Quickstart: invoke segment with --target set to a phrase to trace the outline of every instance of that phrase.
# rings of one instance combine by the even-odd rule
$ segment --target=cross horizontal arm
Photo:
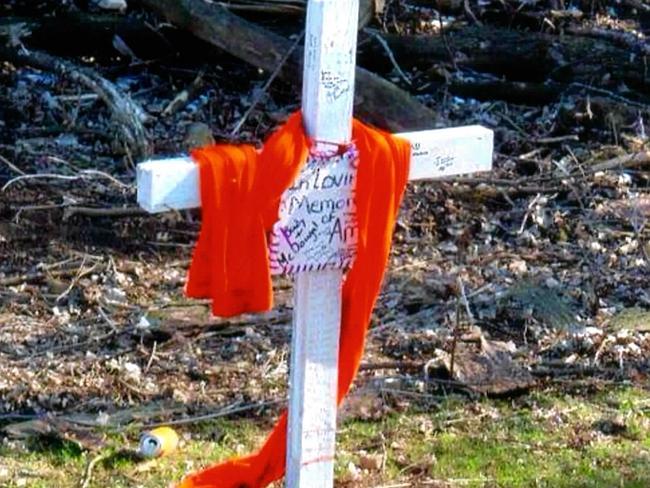
[[[433,179],[447,176],[491,170],[492,161],[493,131],[480,126],[467,126],[463,127],[403,133],[397,135],[411,141],[411,166],[409,180]],[[137,164],[137,196],[139,205],[148,212],[153,213],[176,209],[176,210],[200,207],[200,197],[198,169],[195,163],[188,157],[152,160]]]

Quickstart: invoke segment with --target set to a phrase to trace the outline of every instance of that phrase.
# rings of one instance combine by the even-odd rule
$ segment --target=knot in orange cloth
[[[280,197],[298,175],[308,156],[308,140],[304,134],[301,113],[294,113],[285,124],[272,135],[258,154],[252,146],[213,145],[193,151],[192,156],[199,165],[202,208],[202,226],[190,269],[186,291],[189,297],[213,298],[214,315],[230,316],[246,312],[258,312],[270,309],[272,305],[272,292],[267,245],[268,234],[277,219]],[[371,313],[379,293],[390,250],[393,228],[409,174],[410,142],[355,121],[353,125],[353,141],[359,154],[355,195],[358,229],[357,253],[351,268],[345,276],[342,291],[342,311],[338,373],[338,404],[343,399],[357,373],[362,356]],[[285,411],[260,450],[246,457],[232,459],[186,477],[177,488],[262,488],[281,478],[285,470],[287,415]]]

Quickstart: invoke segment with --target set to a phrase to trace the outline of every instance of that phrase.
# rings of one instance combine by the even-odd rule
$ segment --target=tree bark
[[[113,46],[114,36],[119,36],[140,59],[153,59],[168,56],[173,47],[163,36],[142,20],[133,16],[109,14],[91,14],[79,11],[63,12],[55,16],[31,17],[11,17],[0,18],[0,44],[9,37],[12,29],[22,26],[29,34],[24,36],[23,42],[30,48],[46,51],[51,54],[64,57],[89,56],[108,59],[114,58],[117,52]]]
[[[631,53],[629,48],[621,47],[611,40],[578,36],[557,36],[499,28],[477,27],[467,27],[448,32],[443,36],[406,36],[381,33],[402,68],[417,67],[425,69],[436,64],[445,63],[462,70],[466,69],[493,74],[510,82],[533,82],[538,83],[553,82],[563,84],[580,83],[610,90],[616,92],[622,84],[636,91],[640,101],[646,101],[650,93],[650,75],[645,73],[643,52]],[[376,59],[386,59],[383,49],[378,42],[367,40],[360,56],[360,62],[378,68]],[[389,63],[385,60],[383,69],[391,69]]]
[[[275,69],[291,46],[291,42],[282,37],[245,20],[221,6],[197,0],[140,0],[141,4],[164,17],[178,27],[189,31],[199,38],[255,66],[270,71]],[[356,68],[355,114],[366,121],[391,131],[399,131],[431,128],[435,122],[436,114],[400,88],[363,68]],[[300,85],[302,78],[302,50],[297,50],[288,59],[279,75],[285,79]]]

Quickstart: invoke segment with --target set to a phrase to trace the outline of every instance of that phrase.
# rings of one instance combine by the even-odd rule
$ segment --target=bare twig
[[[100,176],[108,179],[119,187],[125,189],[131,189],[135,185],[131,184],[124,183],[113,176],[103,171],[98,170],[94,169],[88,169],[86,170],[82,170],[78,173],[83,176],[85,175],[94,176]]]
[[[260,90],[258,91],[249,107],[235,126],[231,132],[231,136],[236,136],[243,125],[262,98],[264,94],[266,94],[272,83],[279,74],[283,67],[298,45],[304,36],[304,29],[292,44],[278,63],[268,79]]]
[[[146,365],[144,370],[145,374],[148,373],[153,361],[156,358],[157,341],[154,341],[149,359]]]
[[[635,101],[617,94],[609,90],[588,85],[584,83],[578,82],[572,82],[569,86],[583,89],[591,92],[600,94],[629,106],[632,107],[638,108],[643,110],[647,109],[647,105]]]
[[[241,405],[238,403],[229,406],[215,413],[202,415],[169,421],[165,422],[153,423],[145,425],[144,428],[153,428],[161,426],[184,425],[196,423],[247,411],[254,410],[270,406],[278,405],[284,403],[284,400],[274,400],[272,401],[260,402],[252,404]]]
[[[96,101],[100,96],[95,93],[87,93],[89,94],[65,95],[58,95],[53,97],[57,100],[70,102],[74,101],[78,102],[89,101]]]
[[[391,361],[375,363],[364,363],[359,366],[359,371],[372,371],[390,369],[420,369],[423,367],[422,363],[418,361],[406,360],[402,360],[400,361]]]
[[[84,273],[84,265],[86,261],[86,256],[84,256],[77,272],[77,273],[68,286],[56,299],[56,303],[64,299],[72,290],[77,283],[80,278]],[[100,263],[97,263],[91,267],[90,270],[86,270],[86,273],[92,272],[98,265]]]
[[[535,139],[534,142],[541,144],[554,144],[567,141],[579,141],[579,137],[573,133],[572,135],[568,135],[551,137],[543,137]]]
[[[0,279],[0,286],[15,286],[24,283],[34,283],[41,282],[49,276],[54,277],[64,277],[73,276],[79,271],[75,268],[74,270],[70,269],[58,270],[47,272],[38,272],[28,273],[16,276],[8,277]]]
[[[26,175],[26,173],[16,166],[6,158],[1,155],[0,156],[0,162],[4,163],[6,165],[12,170],[17,173],[21,175]]]
[[[123,188],[131,188],[131,185],[125,184],[109,174],[98,170],[82,170],[76,175],[64,175],[52,173],[47,173],[25,174],[23,171],[20,176],[13,178],[6,183],[0,190],[4,192],[8,188],[12,185],[20,181],[36,179],[57,179],[61,180],[74,181],[88,177],[99,176],[108,179],[117,185]]]
[[[517,234],[521,234],[524,232],[526,224],[532,212],[535,205],[537,204],[541,197],[542,196],[538,193],[529,203],[523,219]]]
[[[61,345],[61,346],[45,348],[23,356],[19,356],[18,359],[21,362],[30,361],[34,358],[48,354],[55,354],[77,348],[82,348],[101,341],[111,338],[119,332],[124,333],[128,333],[135,329],[133,327],[127,327],[121,331],[113,330],[106,333],[94,336],[86,340],[75,343]]]
[[[467,296],[465,290],[464,283],[460,275],[457,279],[457,282],[459,289],[462,301],[464,305],[467,316],[469,320],[473,325],[474,322],[474,318],[472,313],[470,307]]]
[[[100,462],[110,457],[112,453],[106,452],[96,456],[88,462],[84,471],[84,475],[80,483],[80,488],[86,488],[89,486],[92,476],[92,472],[95,466]]]
[[[455,324],[454,322],[452,341],[450,357],[449,373],[450,377],[453,377],[454,368],[455,364],[455,359],[457,348],[458,341],[460,336],[460,299],[461,298],[457,297],[455,311]],[[428,362],[425,366],[425,373],[428,368]]]
[[[385,40],[380,34],[380,33],[372,29],[363,29],[371,35],[378,41],[385,51],[389,58],[395,70],[399,75],[408,85],[412,85],[412,81],[401,68],[398,63],[393,53],[388,44]]]
[[[117,323],[111,318],[108,316],[101,306],[98,306],[97,309],[98,313],[111,328],[116,334],[118,331],[117,327]]]
[[[34,205],[29,205],[18,207],[14,219],[17,222],[20,218],[21,214],[24,212],[37,211],[41,211],[57,209],[63,208],[67,206],[67,203],[60,204],[56,204]]]
[[[614,169],[621,169],[642,166],[650,164],[650,151],[643,151],[627,155],[616,157],[600,163],[593,165],[585,170],[589,173],[594,173]]]
[[[0,190],[4,192],[9,187],[17,182],[32,179],[49,179],[72,180],[77,180],[81,177],[77,176],[72,176],[53,174],[49,173],[35,174],[23,174],[22,175],[14,178],[8,181]]]
[[[162,116],[166,117],[174,114],[188,103],[193,98],[203,85],[203,79],[204,73],[202,70],[191,83],[188,87],[184,89],[173,98],[162,111]]]
[[[482,24],[478,19],[472,10],[469,4],[469,0],[464,0],[464,5],[463,3],[465,13],[466,13],[473,23],[478,26],[482,26]]]
[[[63,218],[65,222],[75,215],[80,215],[94,217],[122,217],[146,215],[146,211],[138,207],[118,207],[98,208],[74,206],[65,207]]]

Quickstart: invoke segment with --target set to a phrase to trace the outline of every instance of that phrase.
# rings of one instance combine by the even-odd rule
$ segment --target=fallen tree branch
[[[19,363],[33,361],[35,358],[50,354],[57,354],[76,349],[87,350],[90,345],[97,344],[101,344],[116,335],[129,334],[136,330],[134,326],[133,326],[118,330],[114,329],[96,336],[92,336],[85,340],[77,342],[64,344],[57,346],[44,348],[19,356],[15,354],[15,361]]]
[[[8,181],[0,190],[0,191],[4,192],[12,185],[20,181],[35,179],[55,179],[73,181],[77,180],[81,177],[77,176],[63,175],[47,173],[40,174],[24,174],[20,176],[14,178]]]
[[[145,129],[143,125],[148,117],[144,110],[127,95],[123,94],[109,81],[90,69],[77,66],[70,62],[42,52],[27,50],[23,47],[7,45],[0,46],[0,59],[4,59],[14,64],[25,65],[52,72],[60,76],[81,84],[93,91],[105,102],[110,109],[115,123],[119,130],[126,146],[136,158],[141,158],[150,154],[150,147]]]
[[[398,361],[390,361],[374,363],[362,363],[359,368],[359,371],[372,371],[390,369],[398,369],[421,370],[425,365],[425,363],[421,361],[407,360],[402,360]]]
[[[650,151],[643,151],[635,153],[619,156],[586,168],[588,172],[593,173],[614,169],[620,169],[643,166],[650,164]]]
[[[650,44],[646,38],[636,34],[613,29],[607,29],[594,26],[589,27],[571,27],[567,28],[567,32],[574,35],[603,39],[625,48],[638,51],[645,55],[650,54]]]
[[[23,171],[21,175],[8,181],[0,190],[2,192],[6,191],[12,185],[20,181],[40,179],[54,179],[72,181],[82,180],[91,177],[100,177],[108,179],[122,189],[132,188],[130,186],[118,180],[118,179],[107,173],[99,170],[82,170],[76,175],[65,175],[50,173],[45,173],[25,174]]]
[[[140,0],[141,4],[162,16],[180,28],[187,30],[199,38],[255,66],[273,72],[291,46],[290,41],[241,18],[221,6],[197,0]],[[358,66],[356,70],[355,107],[356,115],[368,122],[392,131],[412,130],[431,127],[432,123],[436,118],[436,114],[409,94],[386,80]],[[297,49],[288,59],[280,73],[282,78],[297,84],[301,78],[302,50]]]
[[[171,426],[192,424],[211,420],[222,417],[253,410],[284,404],[286,400],[273,400],[269,401],[264,401],[256,403],[240,405],[239,403],[228,406],[219,411],[209,414],[200,415],[191,417],[172,420],[166,422],[152,423],[145,425],[144,428],[149,429],[162,426]]]
[[[452,64],[455,68],[466,69],[495,76],[495,81],[520,79],[522,73],[526,73],[527,82],[521,86],[529,85],[536,92],[544,93],[543,86],[548,84],[551,88],[549,95],[553,95],[556,90],[565,87],[595,90],[614,87],[623,82],[633,90],[631,99],[637,98],[645,103],[650,82],[639,65],[640,61],[630,55],[627,40],[624,47],[620,47],[621,41],[610,37],[605,43],[601,38],[566,36],[557,36],[541,33],[522,32],[512,29],[470,26],[446,31],[444,35],[403,35],[381,33],[402,68],[419,67],[425,69],[441,64]],[[369,65],[386,67],[391,65],[385,56],[383,48],[375,42],[368,42],[363,45],[360,55],[360,61]],[[611,77],[601,80],[604,71]],[[516,88],[517,84],[512,81],[512,86]],[[476,86],[473,91],[481,91]],[[471,80],[477,77],[467,76]]]
[[[63,221],[66,221],[75,215],[80,215],[92,217],[123,217],[147,215],[147,212],[139,207],[118,207],[98,208],[75,206],[64,207]]]
[[[20,285],[24,283],[38,283],[43,281],[49,277],[53,278],[70,277],[75,277],[78,273],[78,268],[72,269],[50,270],[26,273],[21,275],[8,277],[0,279],[0,286],[13,286]],[[80,278],[88,274],[87,270],[79,276]]]
[[[239,1],[217,2],[218,5],[233,11],[279,14],[300,15],[304,15],[307,4],[307,0],[302,0],[282,2],[263,0],[241,0]],[[359,25],[359,29],[365,27],[370,21],[375,14],[375,0],[360,0]]]
[[[304,2],[298,5],[289,3],[273,3],[257,2],[253,3],[249,2],[218,2],[218,5],[233,11],[237,11],[259,13],[286,14],[293,15],[301,15],[304,11]]]

